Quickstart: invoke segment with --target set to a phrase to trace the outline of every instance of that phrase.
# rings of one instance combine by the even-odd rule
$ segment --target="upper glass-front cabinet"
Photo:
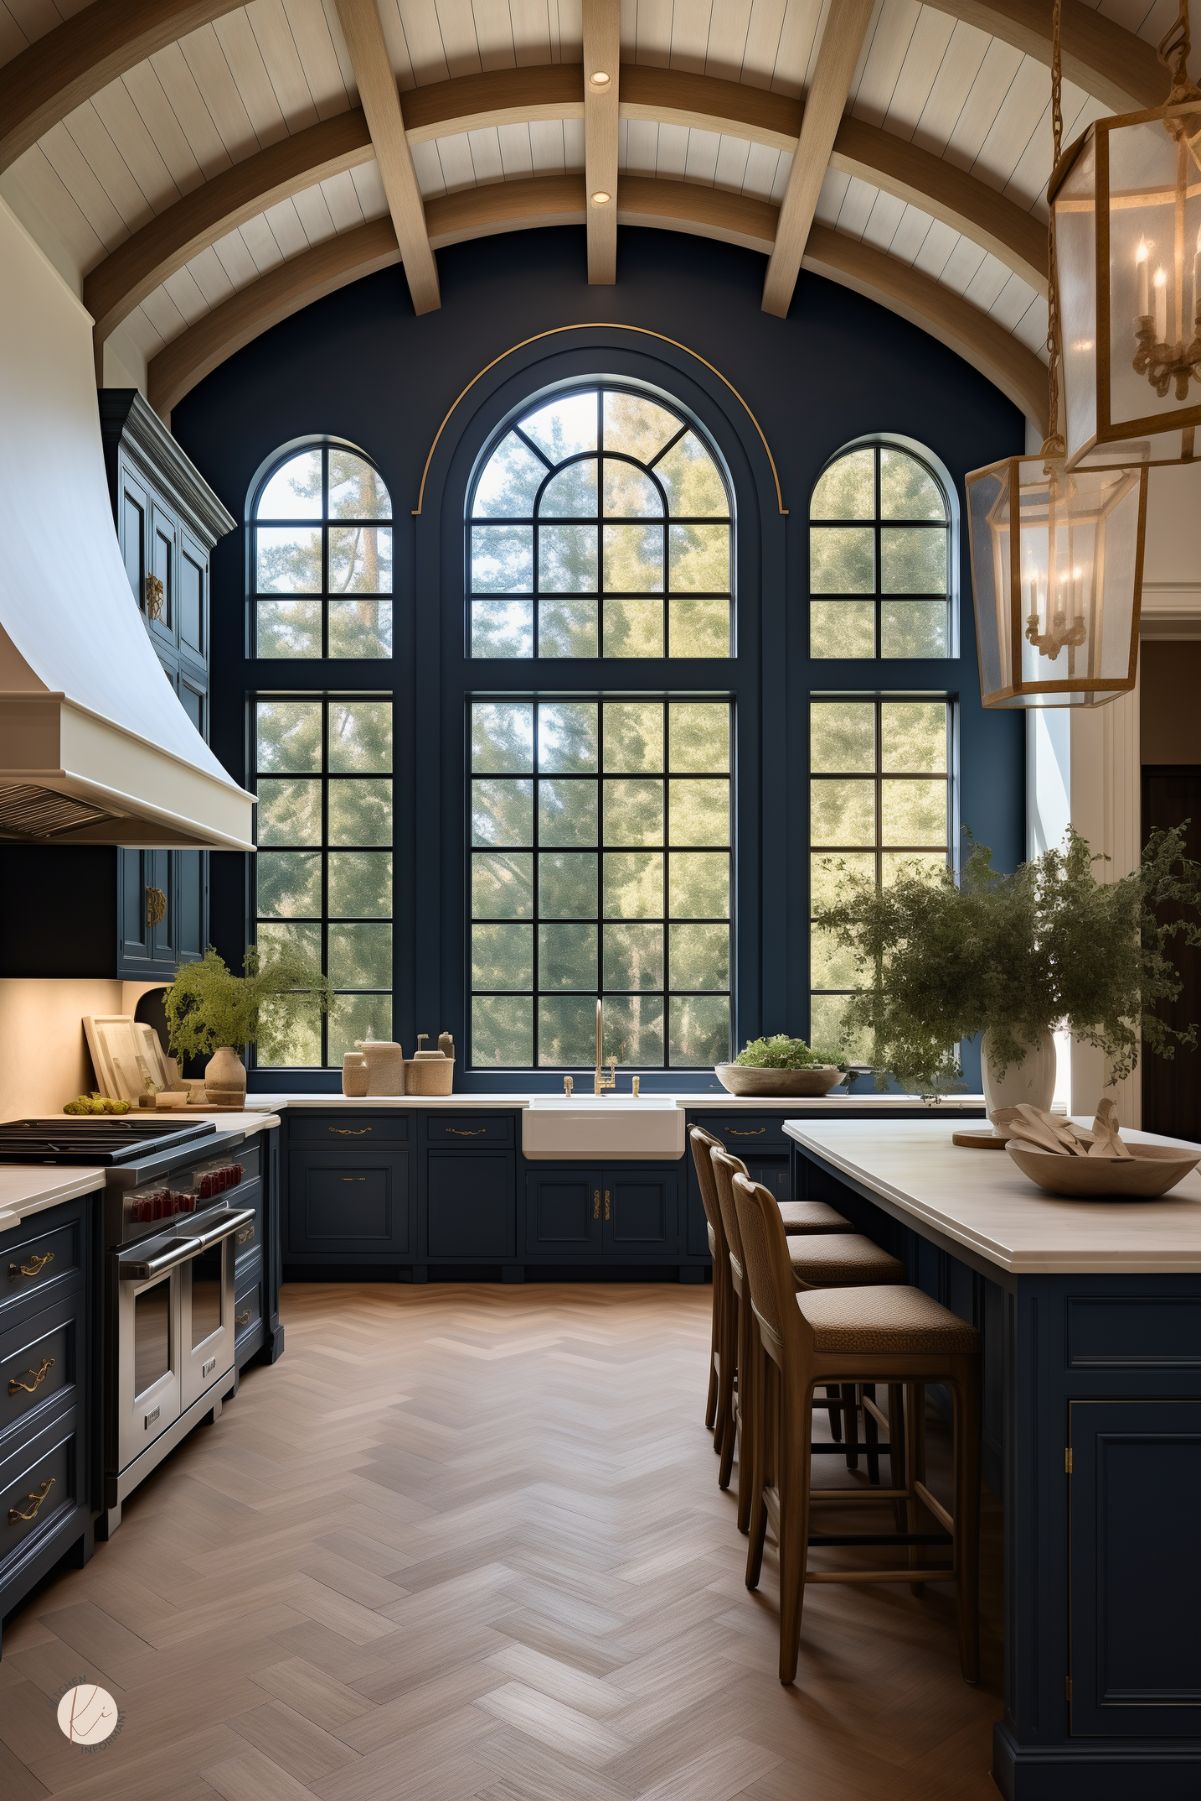
[[[664,401],[620,387],[594,385],[542,401],[507,428],[484,462],[474,483],[469,509],[467,558],[470,655],[491,658],[728,658],[732,651],[732,541],[730,492],[713,453],[689,421]]]
[[[953,508],[945,484],[930,462],[903,445],[884,441],[849,446],[829,462],[814,487],[810,508],[810,654],[814,659],[941,658],[953,655],[951,598],[955,557]]]
[[[249,553],[256,656],[260,658],[388,658],[392,651],[392,564],[391,500],[379,473],[363,455],[340,445],[321,443],[285,454],[262,479],[252,509]]]

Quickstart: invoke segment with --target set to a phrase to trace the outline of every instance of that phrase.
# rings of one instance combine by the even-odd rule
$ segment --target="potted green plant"
[[[1142,1042],[1162,1057],[1195,1042],[1197,1027],[1171,1027],[1155,1010],[1181,993],[1176,947],[1201,944],[1201,865],[1186,857],[1184,826],[1151,834],[1136,870],[1112,882],[1098,879],[1095,866],[1104,861],[1072,827],[1063,842],[1006,874],[995,870],[988,848],[972,845],[960,878],[909,864],[882,890],[848,871],[839,900],[814,911],[814,920],[856,958],[864,987],[849,1000],[843,1020],[843,1042],[867,1041],[881,1085],[890,1071],[905,1088],[933,1095],[960,1085],[959,1044],[982,1032],[982,1075],[988,1111],[1025,1101],[1048,1108],[1054,1091],[1055,1059],[1052,1031],[1062,1026],[1103,1053],[1115,1082],[1132,1073]]]
[[[736,1095],[782,1096],[824,1095],[842,1080],[846,1068],[836,1058],[810,1048],[803,1039],[778,1034],[749,1041],[733,1062],[720,1063],[714,1068],[718,1080],[727,1091]]]
[[[287,1045],[287,1000],[301,998],[323,1015],[329,1012],[334,999],[330,983],[317,964],[295,951],[281,947],[265,960],[253,946],[245,952],[243,976],[236,976],[211,946],[201,960],[183,965],[163,996],[170,1050],[176,1057],[209,1056],[204,1075],[209,1101],[237,1109],[245,1102],[246,1071],[239,1052],[244,1046],[259,1045],[269,1054],[283,1056]]]

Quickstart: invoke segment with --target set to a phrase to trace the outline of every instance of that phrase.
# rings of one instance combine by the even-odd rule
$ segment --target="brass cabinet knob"
[[[157,925],[165,918],[167,909],[167,897],[164,891],[157,886],[149,885],[145,891],[145,905],[146,925],[152,927]]]
[[[251,1317],[251,1313],[249,1309],[236,1315],[236,1327],[242,1328],[249,1324]]]
[[[235,1241],[237,1245],[244,1245],[250,1242],[255,1237],[255,1227],[252,1225],[235,1234]]]

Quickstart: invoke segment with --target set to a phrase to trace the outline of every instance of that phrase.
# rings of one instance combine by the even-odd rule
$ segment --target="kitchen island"
[[[1003,1496],[1005,1523],[1005,1713],[994,1734],[993,1778],[1010,1801],[1196,1801],[1201,1788],[1201,1171],[1159,1201],[1082,1203],[1046,1197],[1003,1153],[953,1147],[951,1118],[790,1121],[783,1127],[792,1145],[795,1195],[827,1200],[905,1261],[909,1278],[979,1326],[984,1344],[985,1473]]]

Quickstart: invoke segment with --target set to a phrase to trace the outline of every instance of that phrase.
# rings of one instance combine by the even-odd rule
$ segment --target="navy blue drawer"
[[[514,1115],[497,1112],[474,1115],[456,1112],[447,1114],[430,1113],[425,1116],[426,1142],[451,1144],[458,1148],[468,1148],[472,1146],[513,1145],[515,1120]]]
[[[790,1143],[783,1130],[786,1115],[753,1115],[748,1113],[723,1116],[692,1115],[687,1116],[689,1125],[698,1124],[718,1138],[734,1153],[743,1157],[757,1150],[786,1150]]]
[[[235,1355],[240,1358],[243,1354],[251,1339],[260,1334],[263,1322],[263,1282],[260,1270],[256,1267],[238,1277],[235,1300]]]
[[[76,1403],[82,1382],[82,1368],[87,1348],[80,1342],[83,1328],[82,1293],[50,1305],[0,1336],[0,1455],[56,1412]]]
[[[0,1464],[0,1583],[70,1516],[74,1515],[86,1491],[76,1412],[71,1409],[49,1423],[43,1431],[18,1445]]]
[[[0,1331],[40,1310],[49,1302],[77,1286],[81,1276],[84,1252],[83,1211],[74,1203],[72,1213],[64,1218],[64,1210],[56,1208],[31,1219],[0,1240]]]
[[[347,1149],[366,1149],[374,1146],[409,1142],[411,1125],[410,1115],[405,1112],[342,1113],[330,1115],[298,1110],[289,1116],[289,1137],[292,1144],[305,1145],[340,1146]]]

